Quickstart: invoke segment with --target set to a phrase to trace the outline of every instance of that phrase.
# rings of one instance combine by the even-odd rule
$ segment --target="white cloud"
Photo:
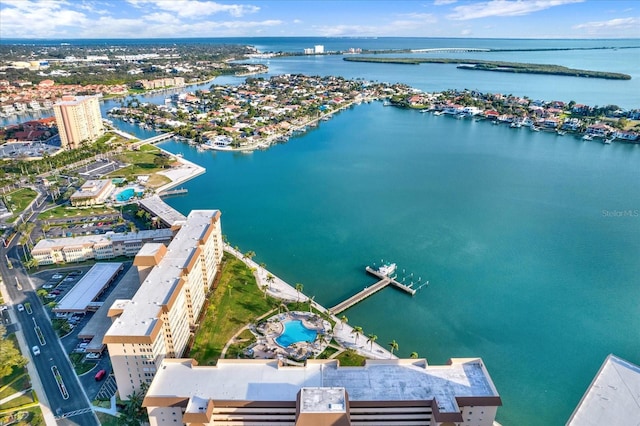
[[[433,23],[437,22],[437,18],[432,14],[428,13],[409,13],[405,14],[401,14],[395,15],[401,18],[405,18],[409,20],[415,21],[419,21],[423,23]]]
[[[220,13],[227,13],[234,17],[241,17],[247,14],[259,12],[260,8],[258,6],[233,4],[223,4],[210,1],[188,0],[126,0],[131,4],[137,7],[142,8],[153,7],[176,14],[177,16],[194,18],[207,16]]]
[[[434,0],[433,5],[436,6],[440,6],[445,5],[452,4],[457,2],[457,0]]]
[[[521,0],[490,0],[492,1],[463,5],[454,7],[454,12],[447,17],[454,20],[467,20],[483,18],[494,16],[520,16],[562,5],[574,3],[579,3],[585,0],[529,0],[525,1]]]
[[[58,38],[67,36],[73,33],[76,27],[81,27],[87,23],[88,19],[84,13],[64,8],[61,6],[68,6],[70,3],[59,1],[3,1],[3,7],[0,16],[0,33],[3,38]]]
[[[472,30],[468,29],[465,29],[461,31],[460,35],[463,36],[470,36],[472,34]]]
[[[618,36],[636,37],[640,36],[640,17],[629,17],[627,18],[618,18],[605,21],[597,21],[580,24],[573,26],[572,29],[577,30],[582,30],[591,35],[605,34],[609,34],[616,31]],[[626,33],[622,31],[627,31]]]

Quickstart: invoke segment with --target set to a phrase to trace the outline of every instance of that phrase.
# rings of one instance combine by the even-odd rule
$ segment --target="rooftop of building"
[[[141,205],[152,214],[157,216],[162,221],[166,223],[170,226],[178,225],[183,223],[187,220],[185,216],[167,204],[158,196],[156,195],[140,200]]]
[[[102,179],[98,180],[88,180],[76,191],[72,194],[71,198],[81,198],[94,197],[98,195],[106,188],[113,185],[112,184],[110,179]]]
[[[594,426],[605,425],[618,426],[638,424],[640,417],[640,367],[611,354],[606,359],[567,423],[568,426]]]
[[[108,234],[95,234],[83,236],[51,239],[42,239],[35,245],[32,251],[47,249],[59,249],[67,247],[82,246],[88,246],[102,243],[115,242],[138,241],[149,240],[168,241],[173,235],[172,229],[156,229],[154,230],[143,230],[135,232],[116,233]]]
[[[82,96],[66,95],[68,96],[63,96],[61,100],[55,104],[56,106],[60,105],[61,106],[67,106],[78,105],[90,99],[96,99],[97,101],[98,97],[96,96]]]
[[[107,286],[112,279],[122,268],[123,264],[119,262],[109,263],[97,263],[85,274],[82,277],[60,301],[53,310],[56,312],[82,312],[86,311],[89,304],[95,300],[103,289]]]
[[[440,412],[460,413],[456,398],[469,397],[482,399],[477,405],[501,405],[499,396],[481,359],[477,358],[451,359],[449,365],[429,366],[424,359],[367,360],[363,367],[340,367],[336,360],[310,360],[303,366],[284,366],[276,360],[219,360],[216,366],[196,366],[193,360],[165,359],[148,391],[144,406],[154,406],[154,398],[183,398],[187,400],[193,398],[232,401],[295,401],[299,390],[305,388],[345,388],[350,401],[436,401]],[[319,399],[316,406],[306,404],[309,410],[320,410],[341,402],[335,396],[331,398]]]
[[[110,293],[105,300],[104,303],[91,318],[78,334],[78,338],[87,339],[91,339],[86,349],[87,352],[102,352],[104,345],[102,341],[104,336],[112,323],[111,319],[108,316],[108,311],[118,299],[129,299],[135,295],[140,283],[137,268],[131,266],[118,282],[116,287]]]
[[[129,304],[125,306],[123,313],[112,325],[106,335],[111,336],[148,336],[152,331],[162,305],[167,305],[179,283],[184,271],[198,247],[200,241],[204,236],[214,217],[219,214],[218,210],[194,210],[189,215],[184,223],[167,248],[167,252],[161,260],[159,264],[152,269]],[[142,252],[147,253],[150,249],[143,246]]]

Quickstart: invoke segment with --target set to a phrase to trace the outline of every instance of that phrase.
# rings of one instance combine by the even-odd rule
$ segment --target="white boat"
[[[436,111],[434,114],[434,115],[439,116],[443,114],[443,111]]]
[[[566,131],[558,130],[557,129],[557,134],[560,136],[564,136],[566,133]]]
[[[593,140],[593,137],[587,134],[586,134],[581,138],[584,140],[590,141]]]
[[[613,140],[613,138],[609,138],[611,139],[603,139],[603,144],[611,144]]]
[[[378,272],[383,275],[388,276],[394,273],[397,267],[396,263],[390,263],[392,264],[387,264],[383,265],[378,268]]]

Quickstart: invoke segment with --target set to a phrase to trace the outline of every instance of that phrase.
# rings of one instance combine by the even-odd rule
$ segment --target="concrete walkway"
[[[229,245],[225,244],[225,250],[243,262],[249,267],[255,270],[254,274],[258,286],[262,289],[264,285],[268,286],[267,293],[271,296],[285,301],[292,302],[298,301],[306,302],[310,298],[301,292],[299,294],[294,287],[270,272],[265,268],[260,267],[256,262],[249,258],[245,258],[243,253],[239,252]],[[397,357],[377,343],[367,342],[368,338],[365,333],[354,333],[353,328],[347,324],[343,324],[337,316],[331,315],[336,324],[333,331],[333,337],[340,345],[346,349],[353,349],[359,354],[367,358],[376,359],[393,359]],[[326,313],[328,309],[314,301],[312,301],[314,308],[321,312]],[[270,282],[266,279],[270,274],[274,279]]]
[[[12,400],[28,393],[32,391],[31,387],[30,389],[25,390],[18,392],[15,393],[7,397],[0,400],[0,405],[2,405]]]
[[[111,397],[110,402],[111,405],[110,408],[107,408],[95,406],[92,405],[93,410],[96,412],[100,412],[108,414],[117,417],[119,416],[116,405],[116,398],[115,394]]]

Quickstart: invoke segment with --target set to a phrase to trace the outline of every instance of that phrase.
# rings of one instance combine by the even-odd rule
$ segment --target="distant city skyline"
[[[337,37],[457,37],[482,38],[640,38],[640,3],[635,0],[487,0],[364,1],[259,1],[157,0],[1,0],[0,5],[0,39],[162,38],[217,37],[275,37],[298,36]]]

